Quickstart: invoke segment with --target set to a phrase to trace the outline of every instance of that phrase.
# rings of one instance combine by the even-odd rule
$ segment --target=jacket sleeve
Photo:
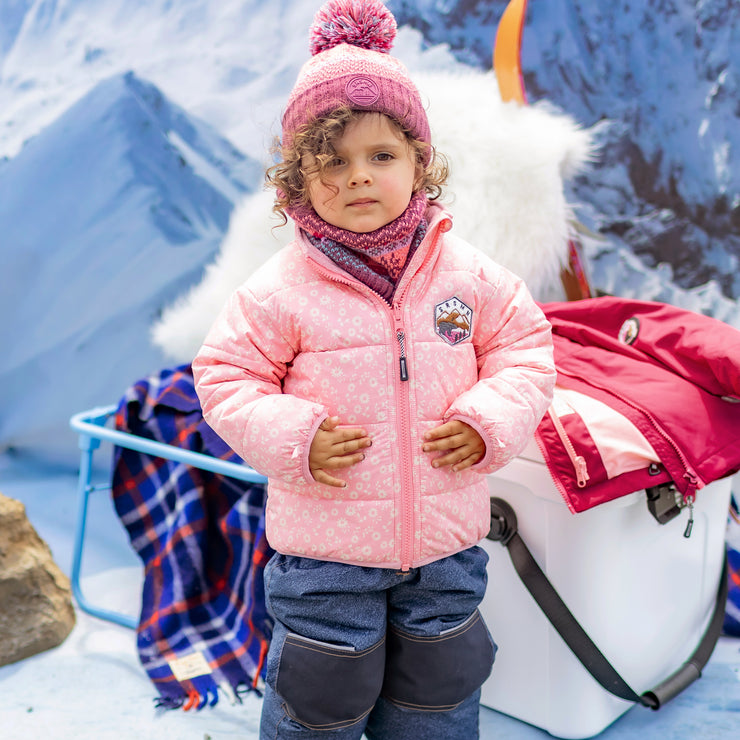
[[[489,473],[501,467],[522,451],[533,435],[539,422],[551,403],[556,376],[550,324],[529,293],[523,281],[504,270],[501,278],[481,310],[473,339],[477,356],[479,380],[473,387],[459,396],[448,410],[444,420],[460,419],[477,430],[486,443],[486,452],[483,459],[472,468],[481,473]]]
[[[308,450],[318,427],[328,415],[323,405],[282,393],[282,381],[296,353],[294,346],[281,332],[273,311],[267,309],[244,285],[233,294],[210,330],[193,363],[196,392],[200,400],[205,420],[232,449],[260,473],[296,484],[306,484],[313,481],[308,466]]]

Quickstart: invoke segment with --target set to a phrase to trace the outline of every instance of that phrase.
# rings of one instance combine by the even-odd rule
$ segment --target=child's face
[[[367,114],[348,124],[342,136],[334,144],[336,156],[319,180],[319,175],[310,175],[307,182],[309,195],[313,208],[322,219],[337,227],[355,232],[366,233],[388,224],[404,212],[411,198],[416,175],[415,156],[405,137],[386,116],[379,114]]]

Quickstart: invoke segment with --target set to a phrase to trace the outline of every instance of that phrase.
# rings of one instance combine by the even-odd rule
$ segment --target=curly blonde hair
[[[385,115],[372,112],[355,110],[347,107],[340,107],[331,113],[308,123],[297,130],[288,146],[283,146],[278,138],[272,151],[280,161],[267,169],[265,176],[266,184],[276,189],[276,198],[272,210],[283,218],[283,223],[287,223],[286,208],[309,205],[308,180],[317,175],[321,180],[330,162],[336,157],[334,143],[341,138],[349,124],[365,115]],[[408,130],[394,118],[388,117],[394,127],[404,136],[414,155],[416,163],[416,176],[414,184],[414,193],[425,191],[430,200],[435,200],[441,196],[449,174],[446,158],[429,145],[414,138]],[[310,165],[306,165],[305,155],[310,155]]]

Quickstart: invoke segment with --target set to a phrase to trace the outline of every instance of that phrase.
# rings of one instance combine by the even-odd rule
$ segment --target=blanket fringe
[[[195,710],[199,711],[207,706],[215,707],[222,694],[231,705],[242,704],[244,695],[253,694],[261,698],[263,693],[255,684],[243,682],[234,687],[224,681],[213,688],[202,690],[190,689],[185,696],[175,697],[160,696],[154,698],[155,709],[172,710],[181,709],[185,711]]]
[[[266,639],[260,639],[260,653],[258,662],[251,688],[259,693],[258,688],[260,680],[264,667],[270,644]]]
[[[185,697],[160,697],[162,696],[154,698],[155,709],[173,710],[178,709],[184,705]]]

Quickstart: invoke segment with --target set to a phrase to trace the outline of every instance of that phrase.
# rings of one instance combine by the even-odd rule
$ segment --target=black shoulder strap
[[[641,704],[655,710],[676,696],[698,678],[709,659],[721,632],[728,590],[726,557],[720,581],[714,612],[707,628],[697,648],[689,659],[679,669],[653,689],[639,695],[625,682],[593,642],[564,603],[535,560],[517,531],[516,516],[511,506],[501,498],[491,498],[491,529],[488,538],[506,546],[515,569],[525,585],[550,622],[582,664],[604,689],[623,699]]]

